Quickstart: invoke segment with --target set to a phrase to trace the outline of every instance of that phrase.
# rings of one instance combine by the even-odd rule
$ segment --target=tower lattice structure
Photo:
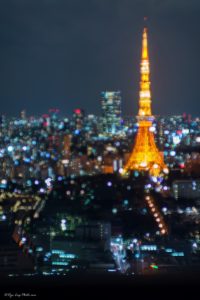
[[[167,171],[167,168],[164,162],[163,155],[158,149],[155,143],[154,135],[153,131],[154,129],[152,125],[154,118],[151,111],[150,71],[148,48],[147,28],[145,27],[143,32],[142,43],[142,52],[140,68],[140,81],[139,104],[139,110],[137,118],[139,123],[137,134],[135,140],[134,146],[131,154],[123,170],[124,175],[125,174],[132,170],[143,171],[147,171],[153,176],[158,176],[163,171]]]

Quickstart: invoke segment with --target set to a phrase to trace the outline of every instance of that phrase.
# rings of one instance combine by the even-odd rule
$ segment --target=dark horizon
[[[59,1],[55,0],[31,1],[19,0],[10,2],[2,0],[0,14],[1,25],[0,30],[0,93],[1,105],[0,114],[5,114],[9,116],[17,116],[21,110],[26,109],[28,115],[41,115],[53,107],[58,107],[63,115],[70,115],[74,108],[81,107],[89,114],[100,114],[100,92],[104,90],[122,90],[122,107],[123,115],[136,115],[138,106],[140,53],[141,49],[142,32],[144,24],[143,17],[148,16],[147,24],[149,32],[153,115],[180,115],[184,112],[197,116],[200,114],[200,103],[198,99],[199,72],[200,64],[199,58],[200,42],[200,2],[193,0],[189,2],[180,0],[167,2],[150,0],[127,0],[123,1],[117,0],[87,0],[83,1],[77,0]]]

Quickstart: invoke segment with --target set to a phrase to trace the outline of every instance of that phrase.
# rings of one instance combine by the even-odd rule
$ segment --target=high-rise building
[[[77,108],[79,109],[75,109],[73,113],[73,129],[76,131],[74,132],[78,132],[82,130],[83,128],[83,126],[85,114],[84,110]]]
[[[200,195],[200,180],[186,179],[182,179],[180,180],[175,180],[172,184],[172,193],[175,199],[183,198],[184,199],[199,199]],[[190,210],[190,208],[187,209]]]
[[[70,150],[71,146],[71,135],[67,134],[69,135],[65,135],[63,139],[63,158],[65,159],[69,159],[70,157],[71,152],[70,154],[71,148]]]
[[[119,91],[107,91],[101,93],[101,99],[102,119],[103,134],[117,134],[120,132],[121,126],[121,92]]]
[[[142,55],[140,67],[140,71],[141,77],[140,82],[139,105],[139,110],[137,118],[139,126],[135,141],[134,147],[132,152],[127,163],[124,168],[123,172],[126,173],[131,170],[146,171],[152,175],[157,176],[163,171],[168,173],[168,170],[165,165],[162,154],[159,151],[156,146],[154,136],[154,129],[155,129],[152,125],[154,118],[151,111],[151,102],[150,79],[150,71],[149,62],[148,47],[147,32],[147,28],[144,28],[143,34],[142,45]]]
[[[22,110],[20,113],[21,120],[22,118],[23,120],[26,119],[26,110]]]

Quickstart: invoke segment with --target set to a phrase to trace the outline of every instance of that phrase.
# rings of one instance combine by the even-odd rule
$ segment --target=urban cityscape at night
[[[200,267],[200,110],[198,90],[199,75],[194,67],[193,59],[198,60],[200,38],[190,38],[191,48],[187,46],[187,53],[191,58],[190,80],[197,82],[196,90],[187,95],[190,85],[180,68],[180,75],[184,92],[168,87],[174,95],[165,102],[161,95],[168,94],[161,78],[171,77],[175,82],[173,60],[166,57],[159,46],[163,39],[162,28],[169,27],[166,44],[170,55],[175,51],[183,51],[178,43],[171,43],[170,34],[178,41],[180,27],[173,18],[193,20],[182,35],[190,36],[190,30],[196,29],[195,34],[199,34],[200,22],[196,15],[200,10],[199,1],[191,1],[189,6],[183,1],[170,1],[165,5],[159,1],[107,1],[102,0],[80,1],[29,1],[20,0],[9,4],[2,0],[2,20],[0,54],[0,79],[1,100],[0,119],[0,272],[1,290],[3,298],[39,296],[39,288],[58,290],[58,294],[70,287],[87,286],[91,284],[123,286],[125,293],[128,286],[140,291],[146,284],[154,286],[179,284],[185,285],[199,283]],[[64,84],[65,103],[50,98],[53,82],[44,79],[44,86],[35,91],[31,83],[33,71],[34,82],[40,81],[44,70],[40,60],[44,54],[39,36],[36,44],[27,41],[23,47],[24,31],[20,26],[27,26],[29,32],[32,22],[42,31],[42,18],[52,14],[54,8],[61,17],[60,23],[53,22],[44,38],[50,45],[44,51],[56,51],[64,45],[53,38],[57,26],[70,35],[62,20],[64,14],[72,16],[77,31],[88,22],[86,10],[93,11],[94,25],[101,41],[104,34],[111,44],[118,32],[101,32],[95,18],[111,17],[116,22],[113,14],[118,11],[119,22],[126,20],[136,29],[122,34],[129,36],[121,47],[131,49],[130,60],[135,60],[134,67],[122,80],[133,81],[134,96],[119,81],[114,82],[108,77],[102,82],[102,72],[90,73],[90,66],[82,70],[76,42],[71,58],[74,71],[71,71],[61,53],[59,58],[73,76],[55,84],[55,90]],[[79,72],[84,76],[101,82],[90,106],[90,84],[85,78],[80,82]],[[106,70],[113,67],[113,76],[121,78],[124,72],[115,74],[115,53],[110,64],[107,57],[101,62]],[[25,98],[30,87],[30,94],[39,96],[37,101],[32,98],[18,102],[18,97]],[[119,34],[119,42],[114,41],[113,49],[105,43],[103,52],[112,51],[121,43]],[[19,64],[20,54],[25,56],[15,80],[13,73],[17,72],[14,66]],[[160,60],[167,60],[166,70],[159,67],[157,54]],[[37,73],[31,62],[37,55],[41,58],[36,62]],[[87,81],[88,95],[80,92]],[[51,71],[51,60],[48,60],[47,79]],[[29,74],[22,74],[25,66],[29,65]],[[129,10],[135,8],[136,12],[130,17]],[[34,56],[26,47],[34,48]],[[154,93],[162,98],[154,101]],[[182,62],[181,58],[177,62],[177,70]],[[76,94],[81,100],[73,100]],[[21,15],[24,23],[18,22]],[[45,94],[47,83],[50,89]],[[11,22],[15,10],[17,15]],[[10,80],[7,71],[12,73]],[[68,37],[73,44],[73,37]],[[61,97],[58,89],[57,98]],[[59,74],[59,64],[56,72]]]

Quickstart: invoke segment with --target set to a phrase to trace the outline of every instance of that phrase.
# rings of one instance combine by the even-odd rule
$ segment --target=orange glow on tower
[[[147,28],[145,27],[143,32],[142,43],[142,49],[140,69],[140,81],[139,104],[139,109],[137,118],[139,126],[134,145],[133,149],[128,161],[123,170],[123,175],[133,170],[143,171],[147,171],[153,176],[158,176],[162,171],[169,172],[163,160],[163,155],[159,151],[156,146],[154,136],[152,124],[154,118],[151,111],[151,102],[150,79],[150,70],[148,49],[148,45]]]

